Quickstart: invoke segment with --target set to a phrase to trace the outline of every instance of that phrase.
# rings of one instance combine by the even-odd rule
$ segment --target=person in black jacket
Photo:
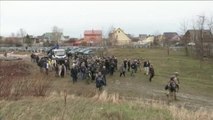
[[[123,64],[122,64],[119,69],[120,73],[120,78],[123,74],[124,78],[125,76],[126,69],[125,69]]]
[[[106,77],[107,71],[105,66],[103,66],[102,70],[101,68],[101,73],[103,77],[103,79],[106,85],[107,81],[106,83]]]
[[[131,63],[129,59],[127,63],[128,67],[128,73],[130,70]]]
[[[150,62],[149,61],[145,61],[144,64],[144,69],[145,73],[144,74],[148,75],[149,73]]]
[[[131,76],[134,76],[134,74],[136,70],[136,63],[134,62],[132,62],[131,67]]]
[[[127,62],[128,62],[126,58],[123,62],[123,64],[126,71],[127,68]]]
[[[110,75],[112,76],[113,75],[115,66],[114,62],[111,62],[110,65]]]
[[[102,72],[99,72],[96,78],[96,86],[99,90],[100,91],[101,91],[103,86],[106,85],[103,79],[103,77],[101,73]]]
[[[149,80],[151,83],[153,76],[154,78],[155,73],[154,70],[153,65],[150,65],[149,70],[149,75],[150,75]]]
[[[77,77],[78,71],[75,65],[73,65],[73,67],[71,69],[71,76],[73,81],[73,85],[76,81],[77,83]]]

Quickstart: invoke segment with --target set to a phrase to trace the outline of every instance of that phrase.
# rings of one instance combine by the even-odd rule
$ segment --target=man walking
[[[154,77],[155,74],[154,71],[153,65],[150,65],[149,70],[149,76],[150,74],[149,81],[151,82],[153,77]]]

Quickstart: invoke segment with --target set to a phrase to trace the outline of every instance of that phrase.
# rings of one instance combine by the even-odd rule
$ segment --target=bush
[[[45,96],[48,89],[50,85],[50,79],[45,75],[35,75],[29,72],[33,69],[31,65],[23,62],[0,62],[0,74],[4,76],[0,76],[0,99],[18,99],[22,97],[23,96]]]
[[[43,75],[41,76],[35,77],[31,79],[26,78],[21,80],[19,80],[13,83],[13,86],[11,90],[11,97],[15,97],[15,99],[18,99],[23,96],[45,96],[50,85],[50,80],[46,78],[47,77]]]

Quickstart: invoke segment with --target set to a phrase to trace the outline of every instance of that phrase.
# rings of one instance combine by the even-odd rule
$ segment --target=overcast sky
[[[28,34],[35,35],[41,35],[46,32],[50,32],[53,26],[57,26],[63,29],[64,35],[68,35],[71,37],[76,37],[78,38],[83,35],[84,30],[95,29],[101,29],[105,35],[108,32],[112,26],[117,28],[118,27],[122,28],[126,33],[132,34],[136,36],[139,34],[151,34],[167,32],[178,32],[180,28],[180,23],[185,20],[187,20],[190,22],[197,17],[197,15],[205,14],[207,16],[213,16],[213,1],[187,1],[189,2],[181,1],[98,1],[32,1],[0,1],[0,35],[6,36],[11,35],[12,32],[16,33],[22,27]]]

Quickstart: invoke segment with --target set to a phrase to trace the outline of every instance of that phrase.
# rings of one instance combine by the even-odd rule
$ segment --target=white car
[[[65,49],[56,49],[52,50],[53,55],[52,53],[52,59],[67,59],[67,55],[66,54]]]

